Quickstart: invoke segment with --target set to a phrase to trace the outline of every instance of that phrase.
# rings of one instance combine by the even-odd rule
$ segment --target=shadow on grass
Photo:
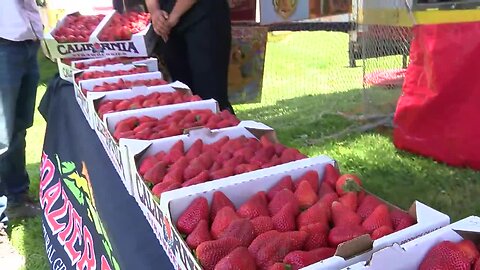
[[[287,145],[299,148],[304,153],[310,156],[327,155],[337,160],[343,172],[354,173],[360,175],[366,188],[375,194],[405,209],[409,208],[414,201],[418,200],[449,215],[453,221],[467,216],[480,213],[480,202],[477,198],[480,193],[480,173],[472,170],[452,167],[441,164],[429,159],[398,150],[394,147],[392,140],[392,129],[382,128],[359,134],[348,134],[344,137],[333,140],[326,140],[320,145],[307,145],[306,141],[313,140],[337,133],[356,123],[335,114],[322,114],[322,112],[350,112],[357,113],[362,106],[362,93],[359,89],[345,92],[301,97],[279,101],[275,105],[258,108],[248,109],[238,112],[239,119],[253,119],[274,127],[281,142]],[[375,92],[378,96],[372,96],[379,112],[388,113],[394,110],[397,98],[394,94],[386,92]]]
[[[36,217],[36,218],[12,220],[11,225],[11,238],[12,244],[18,248],[20,253],[25,257],[25,264],[23,269],[28,270],[32,269],[39,270],[50,269],[47,259],[45,250],[41,217]],[[38,200],[39,178],[39,163],[27,164],[27,170],[30,176],[31,181],[30,186],[30,193],[35,200]]]

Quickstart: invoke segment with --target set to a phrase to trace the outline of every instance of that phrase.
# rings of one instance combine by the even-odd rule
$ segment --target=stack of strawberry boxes
[[[134,197],[159,241],[177,269],[341,269],[347,267],[371,267],[378,264],[372,254],[407,244],[412,240],[449,224],[449,217],[417,201],[413,202],[409,210],[405,211],[381,199],[363,188],[362,180],[354,175],[340,173],[334,160],[326,156],[309,158],[298,150],[282,144],[271,127],[254,121],[242,121],[228,111],[220,111],[216,100],[203,100],[182,83],[165,81],[154,58],[148,58],[147,33],[152,30],[148,22],[148,14],[130,12],[122,15],[113,12],[106,15],[86,16],[72,14],[63,19],[46,42],[51,57],[56,58],[63,77],[73,83],[77,101],[91,127],[95,130],[129,194]]]

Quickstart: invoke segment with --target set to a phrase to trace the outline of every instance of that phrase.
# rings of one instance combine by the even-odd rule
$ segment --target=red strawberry
[[[463,240],[458,243],[457,242],[457,246],[464,254],[470,261],[472,265],[473,265],[480,256],[480,254],[475,245],[471,240]]]
[[[215,267],[215,270],[240,270],[238,269],[247,270],[256,270],[256,265],[254,259],[246,247],[237,247],[225,257],[218,262]]]
[[[145,172],[144,176],[144,180],[153,184],[155,184],[160,183],[165,175],[167,169],[167,165],[163,162],[157,162],[154,166]]]
[[[373,212],[378,205],[382,204],[382,202],[377,198],[371,195],[366,195],[365,197],[359,206],[357,210],[358,215],[364,220]]]
[[[173,170],[171,166],[171,168],[168,172],[164,177],[162,181],[164,182],[177,183],[182,183],[183,181],[183,169],[179,168],[173,168]]]
[[[378,239],[382,237],[390,234],[394,232],[392,228],[387,226],[381,226],[373,231],[371,235],[371,239],[374,240]]]
[[[362,226],[370,233],[371,233],[378,228],[385,226],[392,228],[394,228],[393,227],[389,213],[388,207],[386,205],[382,204],[378,206],[377,206],[370,216],[369,216],[363,221]]]
[[[261,191],[252,196],[248,201],[241,205],[237,212],[240,216],[245,218],[252,219],[259,216],[269,216],[269,212],[268,210],[266,196],[265,192]]]
[[[319,176],[317,171],[311,170],[302,175],[299,180],[295,182],[295,188],[298,189],[298,187],[303,181],[307,181],[310,185],[315,193],[318,191],[319,181]]]
[[[293,270],[297,270],[325,259],[332,257],[335,253],[336,249],[324,247],[308,251],[295,251],[291,252],[285,256],[283,262],[291,266]]]
[[[349,174],[345,174],[341,176],[340,176],[337,181],[336,184],[336,190],[338,194],[340,196],[347,192],[347,191],[343,190],[346,189],[346,185],[349,185],[350,181],[352,181],[361,186],[362,184],[361,180],[355,175]]]
[[[256,237],[252,242],[248,248],[248,249],[252,255],[254,255],[264,246],[272,239],[276,237],[281,234],[279,232],[275,230],[271,230],[261,234]]]
[[[471,269],[471,262],[458,247],[455,243],[448,241],[443,241],[431,248],[424,258],[420,265],[418,269],[420,270],[441,269],[461,269],[467,270]]]
[[[300,213],[297,218],[297,227],[299,228],[312,224],[319,223],[328,224],[330,219],[331,213],[330,207],[328,207],[323,203],[319,201],[320,202],[318,202],[308,209]]]
[[[269,139],[267,135],[263,135],[262,137],[261,135],[260,142],[262,145],[262,146],[266,147],[267,146],[271,146],[275,144]]]
[[[220,237],[220,236],[224,231],[232,222],[241,218],[235,212],[233,208],[226,206],[228,207],[224,207],[218,211],[212,223],[211,228],[211,232],[212,236],[216,239]]]
[[[345,226],[337,226],[331,229],[328,236],[328,241],[330,246],[332,247],[336,247],[340,244],[366,234],[367,234],[367,232],[362,226],[358,225],[349,225]]]
[[[288,176],[284,176],[279,182],[269,189],[268,193],[267,193],[269,201],[270,200],[272,200],[276,194],[277,193],[282,190],[285,189],[289,189],[287,190],[293,191],[293,183],[292,179],[290,175],[286,175]]]
[[[156,156],[151,156],[144,158],[140,164],[139,168],[138,170],[139,174],[143,176],[146,172],[147,171],[151,168],[156,164],[157,160],[155,157]]]
[[[224,137],[223,137],[214,143],[209,145],[209,147],[217,151],[219,151],[223,146],[223,145],[227,143],[230,139],[230,138],[226,136]]]
[[[340,176],[340,174],[338,170],[332,165],[331,164],[327,164],[324,169],[324,173],[322,177],[322,182],[327,183],[332,187],[335,188],[336,184],[337,181]]]
[[[302,248],[307,236],[307,233],[302,231],[296,231],[290,232],[281,233],[272,238],[264,245],[259,249],[257,253],[253,253],[256,257],[256,261],[257,265],[262,269],[267,269],[275,263],[277,262],[281,262],[283,259],[289,252],[297,250],[302,249]],[[251,253],[252,251],[249,249]]]
[[[339,202],[333,202],[331,208],[333,224],[337,226],[360,225],[362,221],[358,214],[351,210],[351,209],[344,205]]]
[[[237,239],[240,241],[242,246],[247,247],[251,244],[250,243],[254,240],[255,236],[254,228],[251,222],[247,219],[237,219],[233,221],[232,221],[228,227],[221,233],[219,238],[232,237]]]
[[[328,245],[328,237],[329,229],[330,229],[328,225],[324,223],[315,223],[303,227],[299,229],[308,233],[308,237],[307,238],[304,246],[304,250],[308,251],[322,247],[327,247]]]
[[[197,139],[191,146],[187,152],[186,155],[187,158],[192,159],[198,157],[202,152],[203,145],[203,141],[201,139]]]
[[[209,208],[207,199],[203,197],[198,197],[192,201],[185,211],[181,214],[177,221],[177,227],[180,232],[186,234],[190,234],[195,228],[201,220],[208,220],[209,216]]]
[[[414,224],[415,224],[415,222],[414,218],[407,213],[399,209],[393,209],[390,213],[390,215],[392,222],[393,227],[395,231],[398,231],[408,227]]]
[[[188,235],[186,241],[189,247],[193,250],[195,250],[198,246],[200,244],[203,242],[212,240],[212,238],[209,231],[209,225],[207,221],[205,220],[201,220],[192,232],[192,233]]]
[[[184,179],[188,180],[196,176],[206,169],[201,166],[198,162],[196,163],[191,163],[185,168],[184,173],[183,175]]]
[[[296,207],[290,203],[285,205],[283,205],[285,206],[272,217],[272,222],[275,229],[280,232],[293,231],[296,229],[296,223],[294,207]]]
[[[284,263],[277,263],[273,264],[270,268],[267,269],[270,270],[290,270],[291,268],[291,266]]]
[[[233,175],[233,173],[234,169],[231,167],[224,167],[224,168],[211,172],[209,177],[213,180],[215,180],[225,178]]]
[[[223,192],[220,191],[216,191],[213,193],[210,212],[210,220],[213,221],[216,215],[219,210],[225,207],[229,207],[233,209],[235,212],[235,207],[233,203]]]
[[[168,162],[173,163],[175,162],[179,159],[184,156],[184,142],[181,140],[180,140],[174,144],[164,159],[165,160],[170,161]]]
[[[341,203],[353,211],[356,211],[357,209],[357,193],[355,192],[347,192],[339,198],[339,202]]]
[[[336,194],[336,191],[326,182],[322,182],[320,185],[319,191],[318,193],[318,197],[321,198],[327,194],[334,193]]]
[[[296,149],[292,148],[286,148],[282,153],[280,157],[282,165],[284,163],[286,163],[291,162],[299,159],[298,156],[302,154]]]
[[[272,218],[268,216],[260,216],[250,220],[254,228],[255,235],[257,236],[266,232],[274,229],[274,224],[273,226]]]
[[[209,174],[207,170],[205,170],[201,172],[196,176],[186,181],[182,184],[182,187],[186,187],[194,185],[203,183],[209,180]]]
[[[162,182],[157,184],[152,188],[152,192],[156,197],[160,198],[162,193],[180,188],[181,186],[179,183],[175,182]]]
[[[308,208],[318,201],[318,198],[316,193],[312,188],[308,181],[302,181],[298,186],[296,189],[294,194],[298,202],[301,209],[306,209]]]
[[[218,262],[228,255],[231,252],[242,244],[235,238],[227,237],[228,238],[223,238],[215,240],[203,242],[197,247],[196,252],[197,257],[203,269],[208,270],[213,270]]]
[[[326,194],[318,200],[328,206],[331,206],[333,202],[338,200],[339,198],[337,194],[335,193],[330,193]]]
[[[268,208],[272,216],[282,209],[284,205],[288,204],[292,204],[295,215],[297,215],[300,210],[299,204],[295,196],[291,191],[287,189],[282,189],[284,190],[279,191],[275,196],[270,202],[268,205]]]
[[[480,258],[478,259],[477,259],[476,263],[474,264],[476,265],[474,265],[472,270],[480,270]]]

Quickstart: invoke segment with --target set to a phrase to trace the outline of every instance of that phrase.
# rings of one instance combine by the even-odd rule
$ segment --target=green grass
[[[312,145],[308,143],[343,130],[354,123],[333,113],[342,112],[354,114],[365,112],[393,112],[400,91],[374,88],[362,91],[362,68],[348,68],[348,35],[340,33],[312,32],[280,32],[269,35],[266,59],[262,100],[258,103],[234,106],[240,119],[251,119],[261,121],[275,128],[279,138],[284,144],[297,147],[310,156],[323,154],[331,156],[338,161],[343,172],[352,172],[361,176],[367,189],[387,200],[404,208],[408,208],[414,200],[419,200],[451,216],[454,221],[473,214],[480,214],[480,200],[475,199],[480,192],[480,173],[467,169],[449,167],[425,158],[409,154],[395,149],[392,143],[391,130],[383,130],[361,134],[351,134],[346,137],[333,140],[328,140],[318,145]],[[45,253],[40,218],[15,222],[11,233],[13,245],[26,257],[26,269],[48,269]],[[32,178],[31,192],[37,197],[38,191],[38,168],[43,142],[45,123],[38,112],[35,117],[35,126],[29,130],[27,140],[27,156],[28,170]],[[42,78],[37,97],[39,101],[45,90],[45,84],[56,71],[56,67],[40,56]],[[401,56],[383,57],[377,62],[369,61],[368,71],[374,68],[401,68]]]

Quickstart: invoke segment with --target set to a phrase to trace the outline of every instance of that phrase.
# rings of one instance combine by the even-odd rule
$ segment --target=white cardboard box
[[[165,237],[170,236],[167,241],[179,265],[183,265],[183,269],[201,269],[180,234],[174,226],[176,220],[192,201],[199,196],[204,196],[210,201],[214,192],[219,190],[225,193],[237,207],[246,201],[250,196],[259,191],[266,191],[280,180],[285,175],[290,175],[295,179],[310,170],[317,170],[321,179],[326,163],[334,164],[333,160],[327,157],[320,157],[311,159],[298,161],[280,166],[272,170],[283,168],[275,173],[267,174],[261,172],[251,174],[240,179],[225,181],[221,186],[216,183],[209,183],[205,185],[167,192],[161,195],[161,212],[165,215],[163,218],[164,222],[171,222],[164,228],[170,228],[171,232],[165,234]],[[417,223],[405,229],[373,241],[368,237],[363,236],[345,243],[339,246],[335,256],[304,268],[305,270],[322,269],[341,269],[352,264],[369,258],[374,252],[394,243],[404,243],[422,235],[440,228],[449,223],[449,217],[415,200],[410,212],[416,218]]]
[[[350,266],[344,269],[357,270],[363,269],[368,270],[381,270],[385,269],[394,270],[404,270],[417,269],[430,249],[442,241],[447,241],[458,242],[464,239],[470,239],[478,244],[480,240],[480,217],[475,216],[471,216],[457,222],[401,245],[397,243],[376,252],[369,259]]]

